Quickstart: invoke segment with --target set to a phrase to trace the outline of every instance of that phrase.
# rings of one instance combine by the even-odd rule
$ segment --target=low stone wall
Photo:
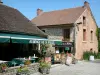
[[[21,67],[19,66],[15,66],[17,67],[12,67],[8,68],[6,72],[2,73],[0,73],[0,75],[16,75],[18,67],[19,68]],[[35,63],[33,64],[32,64],[28,66],[27,65],[29,72],[30,70],[30,74],[32,74],[38,72],[39,67],[39,63]]]

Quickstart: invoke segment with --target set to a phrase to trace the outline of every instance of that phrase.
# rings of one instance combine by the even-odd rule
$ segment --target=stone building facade
[[[73,49],[75,53],[75,57],[78,59],[82,59],[83,52],[85,51],[89,51],[98,52],[98,42],[96,34],[97,25],[91,10],[88,2],[85,1],[84,4],[84,6],[76,8],[73,8],[65,10],[54,11],[48,12],[43,12],[42,10],[42,14],[41,14],[35,18],[31,20],[33,21],[32,22],[36,23],[39,28],[43,31],[48,34],[48,39],[51,40],[57,41],[68,42],[72,42],[74,43],[74,47]],[[71,30],[69,31],[70,35],[69,33],[69,37],[67,40],[64,36],[64,32],[65,34],[64,30],[66,29],[67,29]],[[51,46],[52,50],[55,51],[55,48]],[[60,14],[60,18],[59,16]]]

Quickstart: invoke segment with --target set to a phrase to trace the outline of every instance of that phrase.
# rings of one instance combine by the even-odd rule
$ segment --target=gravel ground
[[[70,65],[70,66],[59,64],[53,65],[50,71],[50,74],[46,74],[49,75],[100,75],[100,62],[96,63],[98,62],[91,62],[79,61],[78,63],[74,65],[75,64]],[[34,73],[36,74],[31,74],[34,75],[43,75],[39,73]]]

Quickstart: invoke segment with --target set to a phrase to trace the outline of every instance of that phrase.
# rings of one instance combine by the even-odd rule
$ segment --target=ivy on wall
[[[96,34],[98,41],[98,52],[100,52],[100,28],[97,28],[96,30]]]

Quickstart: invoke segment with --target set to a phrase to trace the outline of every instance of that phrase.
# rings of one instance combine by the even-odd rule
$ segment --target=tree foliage
[[[98,41],[98,52],[100,52],[100,28],[97,28],[96,33],[96,34]]]

